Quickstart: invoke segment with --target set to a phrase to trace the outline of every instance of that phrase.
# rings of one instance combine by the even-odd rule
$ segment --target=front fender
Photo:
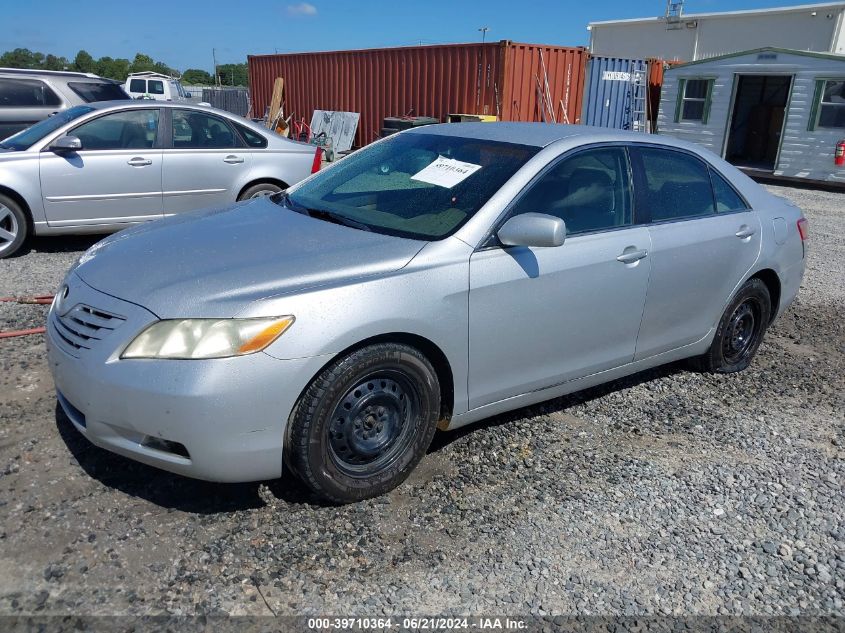
[[[39,153],[21,152],[0,155],[0,192],[5,190],[22,198],[31,215],[35,232],[38,233],[39,227],[46,227],[47,221],[41,191],[39,165]]]

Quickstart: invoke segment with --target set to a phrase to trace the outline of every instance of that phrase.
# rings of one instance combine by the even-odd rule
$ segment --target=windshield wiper
[[[366,231],[371,232],[372,228],[366,224],[331,211],[319,209],[307,209],[308,215],[315,218],[321,219],[338,224]]]

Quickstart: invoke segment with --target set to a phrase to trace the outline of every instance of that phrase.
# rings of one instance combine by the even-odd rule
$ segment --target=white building
[[[845,54],[845,1],[780,8],[714,13],[687,14],[678,16],[595,22],[588,24],[591,35],[590,51],[593,55],[642,59],[653,57],[669,60],[694,61],[751,49],[766,47]]]
[[[845,166],[835,166],[834,157],[837,144],[845,139],[845,55],[764,48],[689,63],[673,67],[665,72],[656,131],[699,144],[751,173],[845,184]]]

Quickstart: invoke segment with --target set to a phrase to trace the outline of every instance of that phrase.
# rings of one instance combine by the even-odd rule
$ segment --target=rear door
[[[46,118],[63,107],[62,101],[55,91],[43,81],[36,79],[9,77],[0,77],[0,141]]]
[[[160,111],[157,107],[108,113],[86,121],[66,133],[81,139],[84,148],[77,152],[57,154],[45,149],[40,156],[40,175],[42,192],[48,224],[55,226],[107,224],[153,220],[162,216],[162,153],[159,136]]]
[[[167,147],[164,151],[163,185],[164,189],[164,211],[166,215],[234,202],[248,177],[252,156],[242,139],[225,118],[198,110],[180,109],[167,109],[171,116]]]
[[[652,146],[635,145],[630,149],[636,182],[638,217],[647,224],[651,240],[651,273],[644,313],[637,344],[636,361],[691,344],[705,337],[718,321],[726,303],[739,283],[745,278],[758,257],[761,241],[761,228],[757,215],[719,174],[698,157],[684,151]]]

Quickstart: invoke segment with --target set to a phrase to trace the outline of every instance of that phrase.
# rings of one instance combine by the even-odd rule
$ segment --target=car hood
[[[75,273],[87,284],[100,291],[144,307],[162,318],[199,317],[231,318],[255,300],[296,292],[308,288],[391,272],[403,268],[421,249],[425,242],[377,234],[309,217],[262,198],[225,208],[180,215],[122,231],[94,245],[81,259]]]

